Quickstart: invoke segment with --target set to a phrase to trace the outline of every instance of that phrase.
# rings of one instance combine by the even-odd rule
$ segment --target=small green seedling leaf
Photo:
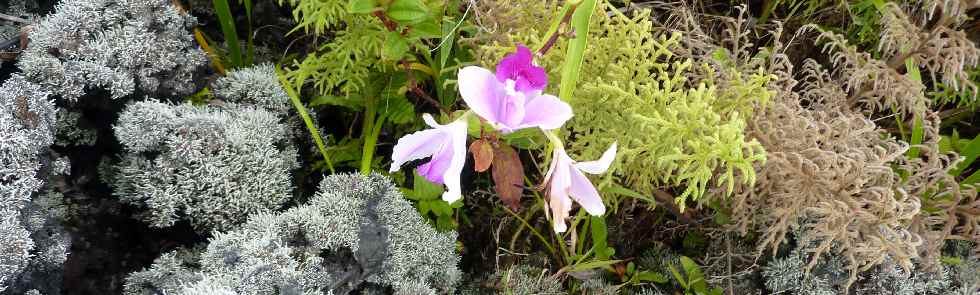
[[[407,24],[411,24],[419,22],[427,18],[428,16],[428,9],[422,1],[423,0],[393,0],[386,13],[394,20],[400,23]]]
[[[398,60],[402,58],[408,52],[409,48],[409,44],[407,40],[397,32],[392,31],[387,33],[385,42],[384,47],[384,54],[385,58],[392,60]]]
[[[643,282],[664,283],[668,282],[668,278],[664,275],[660,273],[651,271],[641,271],[636,274],[635,278],[640,281]]]
[[[420,175],[415,170],[414,175],[413,191],[416,199],[421,200],[436,200],[440,198],[444,191],[443,186],[430,182]]]
[[[601,260],[597,261],[592,261],[584,263],[577,264],[572,267],[571,272],[579,272],[598,268],[602,268],[616,264],[622,262],[622,260]]]
[[[371,13],[378,5],[377,0],[351,0],[349,3],[349,9],[350,13],[357,14],[362,14]]]

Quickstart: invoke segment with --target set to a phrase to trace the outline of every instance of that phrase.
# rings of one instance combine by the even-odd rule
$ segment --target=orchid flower
[[[548,194],[554,230],[558,232],[564,232],[567,228],[564,220],[570,215],[572,198],[590,214],[594,216],[602,216],[605,212],[605,208],[596,188],[583,173],[600,174],[606,171],[614,159],[617,148],[616,142],[612,144],[597,161],[577,162],[569,157],[560,143],[555,146],[549,170],[546,175],[544,182],[548,187]]]
[[[547,74],[543,69],[532,64],[533,55],[527,47],[518,44],[517,51],[504,57],[497,66],[495,73],[479,66],[467,66],[458,72],[458,86],[460,94],[471,110],[503,133],[509,133],[523,128],[538,127],[545,130],[557,129],[572,117],[572,108],[555,96],[541,93],[547,84]]]
[[[423,121],[433,129],[422,130],[405,136],[399,139],[393,149],[390,172],[397,172],[401,166],[407,162],[432,156],[430,161],[417,167],[417,172],[431,182],[445,185],[448,189],[442,194],[442,199],[447,202],[452,203],[461,198],[460,176],[466,160],[467,125],[465,117],[449,124],[443,125],[437,123],[430,114],[423,114]]]

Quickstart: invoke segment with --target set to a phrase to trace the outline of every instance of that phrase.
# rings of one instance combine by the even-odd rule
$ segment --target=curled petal
[[[497,112],[500,104],[501,96],[504,96],[503,84],[499,83],[492,72],[486,69],[475,66],[467,66],[460,70],[458,74],[458,89],[461,96],[471,110],[481,117],[492,122],[500,122],[501,116]]]
[[[594,161],[580,162],[575,164],[576,169],[586,173],[593,174],[600,174],[606,171],[609,167],[615,158],[617,151],[617,143],[613,143],[603,154],[599,160]]]
[[[605,212],[605,208],[601,198],[598,192],[589,179],[581,172],[576,169],[570,169],[570,181],[569,195],[578,203],[590,214],[596,216],[602,216]]]
[[[570,169],[571,159],[566,156],[563,151],[558,150],[555,157],[552,161],[557,163],[553,166],[553,170],[548,175],[550,180],[549,199],[553,215],[553,222],[556,232],[565,232],[565,227],[564,220],[568,215],[571,208],[571,199],[569,199],[569,187],[571,186]]]
[[[465,120],[460,120],[446,125],[451,141],[451,146],[446,149],[451,149],[452,155],[449,165],[442,177],[448,190],[442,195],[443,200],[450,203],[454,202],[462,197],[460,178],[466,159],[467,124]]]
[[[525,104],[525,109],[524,116],[522,121],[517,129],[532,127],[539,127],[546,130],[556,129],[561,127],[565,122],[572,118],[572,109],[569,104],[552,95],[544,94],[535,97]]]
[[[444,143],[446,139],[441,131],[437,129],[427,129],[410,134],[400,138],[393,149],[392,158],[392,164],[390,168],[390,172],[397,172],[403,164],[407,162],[427,157],[432,155],[438,151]]]

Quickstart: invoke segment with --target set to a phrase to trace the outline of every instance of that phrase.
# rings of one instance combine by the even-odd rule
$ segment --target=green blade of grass
[[[592,15],[595,11],[597,0],[581,0],[572,16],[571,23],[575,33],[575,37],[569,42],[561,75],[559,94],[560,99],[567,101],[571,98],[573,92],[576,86],[587,45],[590,20]]]
[[[326,163],[331,174],[335,173],[332,163],[327,153],[325,145],[316,127],[313,123],[312,119],[300,100],[298,95],[284,75],[281,70],[277,65],[276,72],[282,86],[286,92],[295,108],[302,118],[313,138]]]
[[[247,16],[247,27],[248,29],[246,37],[246,52],[244,58],[244,65],[252,65],[254,61],[254,44],[253,40],[252,13],[252,0],[242,0]]]
[[[960,151],[960,155],[964,157],[963,161],[957,164],[957,167],[953,170],[950,171],[950,174],[954,176],[958,176],[977,159],[978,156],[980,156],[980,136],[977,136],[972,140]]]
[[[227,0],[213,0],[213,5],[226,41],[229,52],[229,57],[233,68],[243,65],[241,50],[239,46],[239,41],[235,27],[234,18],[231,13],[230,7]]]

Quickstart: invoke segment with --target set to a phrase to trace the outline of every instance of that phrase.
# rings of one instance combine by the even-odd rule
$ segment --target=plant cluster
[[[126,294],[153,294],[157,292],[176,294],[345,294],[370,284],[379,284],[393,288],[396,294],[433,294],[451,292],[462,275],[456,267],[459,258],[454,252],[454,234],[438,233],[424,222],[389,179],[379,175],[337,174],[324,179],[317,194],[305,204],[278,214],[257,214],[239,229],[217,234],[193,263],[182,261],[176,253],[163,254],[150,268],[134,273],[127,279]]]
[[[0,3],[0,132],[0,294],[122,293],[127,294],[734,294],[974,294],[980,291],[980,200],[978,196],[980,145],[975,115],[980,34],[976,2],[955,0],[885,1],[767,0],[740,6],[731,1],[495,0],[64,0]]]

